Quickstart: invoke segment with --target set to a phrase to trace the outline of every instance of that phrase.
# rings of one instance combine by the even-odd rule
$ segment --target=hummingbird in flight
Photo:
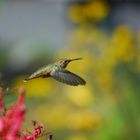
[[[51,77],[59,81],[72,86],[85,85],[86,83],[86,81],[84,79],[77,75],[65,69],[70,62],[77,60],[81,60],[83,58],[77,58],[73,59],[61,59],[58,61],[52,64],[46,65],[36,71],[27,78],[23,80],[25,81],[23,82],[26,82],[33,79],[41,77],[42,78],[46,78]]]

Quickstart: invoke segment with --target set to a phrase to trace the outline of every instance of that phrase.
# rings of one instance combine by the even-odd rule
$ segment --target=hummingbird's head
[[[63,68],[67,68],[66,67],[71,61],[80,60],[83,58],[76,58],[74,59],[61,59],[57,62],[57,66],[58,65]]]

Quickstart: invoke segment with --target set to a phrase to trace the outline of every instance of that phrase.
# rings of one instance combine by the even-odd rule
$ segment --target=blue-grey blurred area
[[[69,31],[72,29],[72,25],[69,20],[67,16],[67,10],[69,6],[75,3],[84,3],[88,2],[85,0],[8,0],[4,0],[0,2],[0,38],[1,42],[0,47],[1,59],[0,64],[5,67],[7,67],[12,70],[17,71],[21,70],[26,69],[26,67],[35,60],[42,59],[43,64],[49,58],[50,52],[55,52],[61,47],[67,47],[67,40],[69,35]],[[136,13],[140,13],[139,2],[135,1],[128,0],[124,1],[115,1],[111,0],[108,1],[113,8],[110,14],[109,19],[104,25],[111,30],[111,28],[117,24],[125,24],[130,26],[135,29],[138,29],[140,24],[140,15]],[[45,57],[47,54],[49,56]],[[1,72],[4,73],[4,71]]]
[[[26,44],[29,44],[29,46],[31,42],[36,41],[41,41],[45,42],[50,41],[50,42],[54,48],[54,46],[60,47],[64,43],[65,37],[67,30],[67,25],[65,22],[65,5],[60,1],[55,1],[41,0],[37,1],[31,0],[10,0],[6,2],[3,2],[3,5],[1,6],[0,21],[0,33],[1,39],[12,41],[26,42],[30,42]]]
[[[57,0],[35,0],[37,1],[31,0],[9,0],[5,1],[2,1],[0,7],[0,38],[1,42],[0,49],[2,54],[0,55],[4,55],[1,61],[1,65],[7,67],[12,70],[20,70],[25,69],[26,66],[36,59],[42,59],[47,62],[46,58],[47,59],[51,56],[50,53],[51,52],[58,49],[58,48],[66,46],[67,35],[68,31],[68,27],[66,19],[66,6],[64,2],[65,1]]]

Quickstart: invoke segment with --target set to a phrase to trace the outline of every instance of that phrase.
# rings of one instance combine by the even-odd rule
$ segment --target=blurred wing
[[[66,84],[75,86],[80,85],[85,85],[86,83],[84,79],[83,79],[79,76],[69,71],[62,69],[58,69],[60,70],[55,70],[50,73],[51,76],[55,79],[61,82],[66,83]]]

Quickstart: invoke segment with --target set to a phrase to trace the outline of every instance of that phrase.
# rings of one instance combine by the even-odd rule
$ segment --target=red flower
[[[20,95],[16,103],[16,104],[11,107],[10,108],[7,112],[4,113],[6,114],[2,114],[0,118],[0,137],[4,140],[18,140],[20,138],[19,133],[20,128],[22,123],[24,119],[25,110],[24,99],[25,90],[23,89],[20,90]],[[0,111],[4,110],[4,105],[2,101],[2,90],[0,87]]]
[[[44,125],[43,124],[39,124],[36,128],[35,126],[33,133],[29,133],[25,131],[26,134],[23,135],[24,139],[27,140],[36,140],[36,138],[38,138],[42,136],[44,136]]]
[[[40,137],[44,136],[48,136],[48,140],[51,140],[52,136],[50,133],[46,133],[44,129],[44,125],[42,124],[37,125],[36,121],[33,121],[34,125],[34,131],[31,133],[27,132],[29,131],[20,132],[20,130],[22,123],[24,120],[25,108],[24,99],[25,91],[24,89],[20,89],[20,95],[16,103],[12,106],[6,112],[5,106],[3,102],[3,95],[1,86],[0,89],[0,140],[2,139],[3,140],[35,140]]]
[[[37,140],[35,139],[45,136],[49,137],[48,138],[48,140],[51,140],[52,138],[52,136],[50,132],[46,132],[45,129],[44,125],[41,123],[39,124],[35,121],[33,121],[34,129],[32,133],[28,131],[27,130],[22,132],[22,136],[23,134],[22,139],[23,140]]]

